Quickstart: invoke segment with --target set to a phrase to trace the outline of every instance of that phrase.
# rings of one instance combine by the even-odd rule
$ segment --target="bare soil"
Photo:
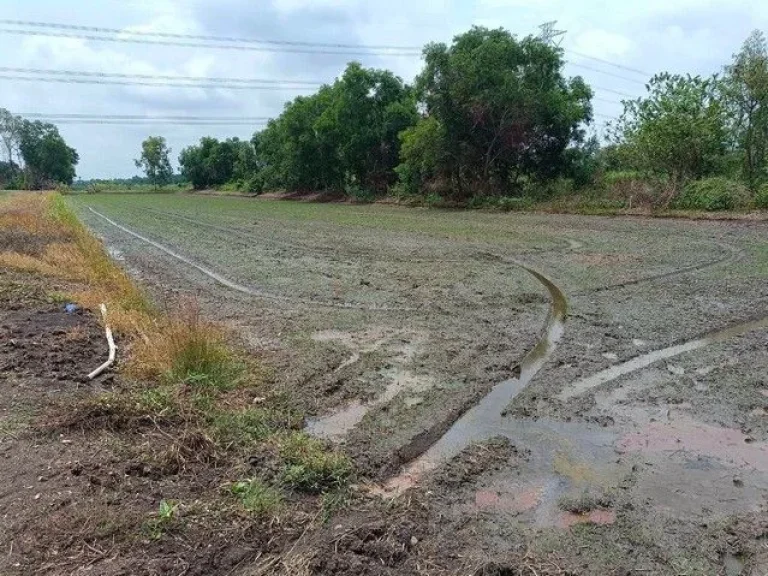
[[[0,270],[0,428],[0,452],[4,473],[0,475],[1,542],[0,573],[9,575],[98,573],[104,575],[225,574],[271,550],[282,550],[301,530],[301,517],[292,518],[288,526],[275,526],[239,513],[222,495],[222,484],[248,472],[248,464],[207,459],[205,441],[182,428],[135,423],[128,427],[109,427],[95,418],[73,420],[72,411],[79,401],[123,385],[112,372],[90,382],[84,375],[104,361],[107,350],[103,330],[94,317],[81,311],[68,315],[61,302],[52,302],[50,292],[73,287],[51,285],[51,280]],[[158,523],[158,509],[162,499],[184,503],[171,521]],[[188,446],[189,454],[177,454],[179,444]]]

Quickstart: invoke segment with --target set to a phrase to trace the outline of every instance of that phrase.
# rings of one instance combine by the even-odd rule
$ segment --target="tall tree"
[[[424,51],[426,66],[416,82],[419,96],[428,117],[439,122],[440,127],[421,131],[421,136],[431,133],[442,137],[448,173],[440,176],[448,181],[454,195],[464,197],[474,194],[488,194],[513,190],[521,177],[542,178],[560,173],[566,164],[564,154],[569,144],[580,141],[584,135],[582,124],[591,121],[591,91],[581,78],[566,79],[562,74],[563,60],[561,51],[534,37],[519,40],[504,29],[475,28],[455,38],[452,45],[429,44]]]
[[[233,181],[245,181],[254,177],[258,171],[258,165],[253,144],[248,141],[243,141],[237,138],[232,138],[222,141],[209,137],[203,137],[198,145],[190,146],[182,150],[179,159],[182,175],[197,189],[220,186]]]
[[[136,167],[142,169],[147,177],[154,186],[158,187],[167,183],[171,180],[173,173],[169,157],[171,151],[168,147],[165,138],[160,136],[149,136],[142,144],[142,151],[139,159],[134,160]]]
[[[625,101],[623,114],[611,128],[613,140],[624,147],[634,168],[669,178],[678,191],[686,181],[711,174],[721,167],[726,151],[726,119],[720,93],[720,85],[717,78],[704,78],[663,73],[655,76],[647,85],[648,95],[637,100]]]
[[[333,85],[323,87],[314,95],[300,97],[288,104],[280,117],[270,122],[267,128],[255,137],[258,161],[267,187],[297,190],[340,190],[350,185],[374,191],[384,191],[395,179],[394,169],[398,161],[400,146],[399,133],[417,120],[416,104],[411,89],[399,78],[389,71],[368,69],[355,62],[349,64],[344,73]]]
[[[745,182],[753,189],[768,179],[768,45],[764,34],[756,29],[745,42],[740,52],[734,55],[732,64],[726,67],[723,90],[730,117],[733,142],[742,159],[742,171]]]
[[[76,174],[75,167],[79,161],[79,156],[73,148],[69,147],[54,125],[37,121],[33,122],[21,120],[18,129],[18,147],[20,156],[24,164],[24,172],[27,187],[35,189],[47,186],[52,183],[71,184]]]

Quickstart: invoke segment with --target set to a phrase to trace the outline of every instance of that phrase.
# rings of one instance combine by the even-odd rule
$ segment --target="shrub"
[[[755,207],[759,209],[768,210],[768,184],[761,187],[757,192],[755,196],[754,203]]]
[[[342,488],[352,473],[352,465],[348,458],[342,453],[328,450],[323,443],[304,434],[297,432],[288,436],[281,442],[280,453],[286,465],[282,477],[284,483],[300,491],[312,493],[320,493],[328,490]]]
[[[711,211],[728,210],[743,207],[747,204],[748,194],[746,187],[739,183],[722,177],[714,177],[691,182],[687,184],[674,204],[678,208]]]
[[[355,202],[360,203],[371,203],[375,201],[375,194],[371,191],[362,187],[358,184],[354,183],[345,185],[345,192],[346,196]]]

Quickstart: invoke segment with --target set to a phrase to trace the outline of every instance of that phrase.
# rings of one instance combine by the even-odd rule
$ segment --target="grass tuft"
[[[282,480],[284,484],[301,492],[319,493],[344,488],[352,474],[352,465],[347,456],[340,452],[334,451],[329,451],[324,443],[301,432],[295,432],[281,439],[279,446],[280,455],[285,463],[285,467],[282,474]]]
[[[239,499],[244,509],[251,513],[260,516],[275,516],[281,508],[283,499],[282,495],[279,490],[270,486],[258,478],[255,478],[250,480],[238,482],[232,485],[231,490]]]

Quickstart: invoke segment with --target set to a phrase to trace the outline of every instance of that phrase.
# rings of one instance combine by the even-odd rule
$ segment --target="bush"
[[[738,182],[720,177],[714,177],[691,182],[685,186],[682,193],[673,205],[678,208],[710,211],[729,210],[743,207],[747,204],[749,195],[745,186]]]
[[[359,184],[353,183],[345,185],[345,192],[346,196],[355,202],[360,203],[371,203],[375,201],[375,195],[372,191],[362,188]]]
[[[754,203],[755,207],[759,209],[768,210],[768,184],[761,187],[757,192],[755,196]]]

